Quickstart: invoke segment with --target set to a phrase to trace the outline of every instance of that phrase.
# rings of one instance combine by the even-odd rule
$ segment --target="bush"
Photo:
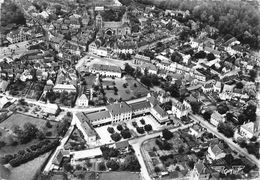
[[[52,132],[48,131],[47,133],[46,131],[46,136],[52,136]]]
[[[132,124],[135,128],[137,126],[137,122],[133,121]]]
[[[172,131],[171,133],[168,129],[164,129],[162,132],[162,135],[164,139],[168,140],[172,138],[173,136]]]
[[[111,135],[111,139],[116,142],[121,140],[121,137],[119,133],[115,133]]]
[[[152,131],[152,126],[149,124],[148,124],[144,126],[145,131],[150,132],[148,131]]]
[[[44,125],[48,128],[52,128],[52,126],[50,122],[50,121],[47,120],[46,124]]]
[[[140,120],[140,121],[143,126],[145,124],[145,120],[143,119]]]
[[[103,161],[99,163],[98,166],[99,171],[105,171],[106,169],[105,163]]]
[[[122,131],[123,129],[122,125],[118,125],[117,128],[119,131]]]
[[[109,160],[109,162],[108,160],[106,164],[109,169],[110,167],[112,171],[115,171],[119,169],[119,163],[117,161],[113,160]]]
[[[145,132],[143,127],[137,127],[136,129],[139,134],[144,134],[144,132]]]
[[[155,172],[157,173],[161,171],[161,169],[160,168],[156,166],[154,169]]]
[[[7,144],[3,141],[0,141],[0,149],[6,145]]]
[[[107,130],[110,134],[113,134],[115,132],[113,127],[108,127]]]
[[[121,135],[124,139],[131,138],[131,134],[129,130],[130,129],[126,129],[121,131]]]

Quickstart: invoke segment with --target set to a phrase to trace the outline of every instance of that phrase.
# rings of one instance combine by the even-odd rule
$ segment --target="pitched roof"
[[[252,122],[251,122],[241,125],[241,129],[242,128],[253,134],[254,132],[254,125],[256,125]]]
[[[139,102],[138,102],[131,104],[130,105],[133,111],[142,110],[140,109],[150,108],[151,106],[149,102],[147,101],[141,101]]]
[[[108,111],[114,116],[117,115],[124,113],[127,113],[132,111],[131,107],[125,102],[123,101],[119,103],[117,103],[111,104],[107,106]]]
[[[85,114],[88,120],[90,121],[94,121],[102,119],[106,119],[110,117],[110,115],[108,111],[102,111],[93,113],[87,114]]]
[[[92,69],[100,71],[101,71],[116,72],[121,73],[121,71],[120,67],[116,66],[107,65],[99,64],[93,64]]]
[[[217,156],[223,152],[222,148],[221,150],[220,147],[217,145],[219,144],[214,144],[216,145],[212,145],[211,148],[211,149],[215,156]]]
[[[195,165],[194,167],[197,171],[199,174],[203,174],[205,172],[205,168],[206,168],[203,162],[202,161],[198,161]]]
[[[214,111],[211,116],[211,118],[213,118],[218,121],[222,121],[223,120],[223,116],[219,113],[216,111]]]
[[[157,104],[154,108],[155,111],[159,114],[160,114],[161,117],[163,117],[167,116],[167,113],[158,105]]]

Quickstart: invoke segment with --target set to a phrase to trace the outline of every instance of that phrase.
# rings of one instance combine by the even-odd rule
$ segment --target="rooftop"
[[[114,116],[117,115],[124,113],[128,113],[132,111],[131,107],[125,102],[123,100],[123,102],[111,104],[107,106],[108,111]]]
[[[121,71],[120,67],[116,66],[107,65],[99,64],[93,64],[92,69],[100,71],[104,71],[115,72],[121,73]]]
[[[131,104],[130,105],[133,111],[136,111],[141,109],[150,108],[151,106],[149,102],[147,101],[141,101],[139,102],[138,102]]]
[[[110,117],[110,115],[108,111],[101,111],[99,112],[92,113],[88,114],[85,114],[85,115],[90,122],[102,119],[105,119]]]

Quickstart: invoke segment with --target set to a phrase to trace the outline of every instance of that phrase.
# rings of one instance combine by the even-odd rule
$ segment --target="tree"
[[[124,139],[131,138],[131,134],[129,130],[130,129],[125,129],[121,131],[121,135]]]
[[[150,124],[146,124],[144,127],[145,131],[150,132],[148,131],[152,131],[152,126]]]
[[[144,134],[144,132],[145,132],[143,127],[136,127],[137,132],[140,134]]]
[[[118,131],[122,131],[123,129],[122,125],[119,124],[117,127]]]
[[[121,137],[119,133],[115,133],[111,135],[111,139],[115,141],[116,142],[121,140]]]
[[[52,125],[51,125],[50,121],[47,120],[45,124],[46,127],[48,128],[52,128]]]
[[[140,165],[138,160],[135,155],[127,155],[125,158],[125,160],[123,164],[122,169],[125,170],[135,172],[140,171]]]
[[[143,126],[145,124],[145,120],[143,119],[140,120],[140,121]]]
[[[232,154],[227,154],[224,158],[225,162],[226,160],[227,165],[231,166],[233,163],[234,158]]]
[[[158,173],[162,170],[157,166],[154,168],[154,170],[157,174]]]
[[[257,72],[254,70],[250,70],[249,72],[250,80],[254,82],[257,75]]]
[[[254,122],[256,119],[256,106],[255,106],[251,104],[249,104],[243,112],[244,115],[245,113],[245,115],[249,121]]]
[[[162,135],[164,139],[168,140],[172,138],[173,136],[172,131],[171,133],[168,129],[164,129],[162,132]]]
[[[143,78],[142,76],[140,81],[142,81],[140,82],[149,87],[152,87],[153,83],[152,85],[152,81],[150,77],[148,76],[143,76]]]
[[[206,58],[206,54],[207,56],[206,52],[202,51],[200,51],[193,56],[197,59],[202,59]]]
[[[243,123],[247,121],[247,118],[245,114],[241,113],[238,117],[238,124],[240,125],[245,124]]]
[[[212,113],[210,111],[206,111],[203,115],[203,118],[208,121],[210,121],[211,115]]]
[[[101,161],[98,165],[99,172],[100,171],[105,171],[106,169],[106,167],[104,161]]]
[[[57,131],[57,134],[60,136],[64,136],[68,129],[70,125],[70,121],[67,119],[62,119],[64,120],[60,121],[56,127]]]
[[[45,135],[42,130],[38,130],[40,131],[37,131],[36,135],[37,139],[42,140],[45,138]]]
[[[178,166],[176,166],[175,170],[178,171],[180,171],[180,167]]]
[[[201,102],[192,102],[190,103],[191,107],[191,108],[193,112],[193,113],[198,114],[200,113],[200,111],[202,104]]]
[[[222,104],[218,106],[217,107],[217,111],[221,114],[225,114],[229,109],[227,105],[226,104]]]
[[[133,121],[132,124],[135,128],[137,126],[137,122]]]
[[[71,162],[68,162],[64,163],[63,168],[66,170],[64,171],[70,172],[74,169],[73,168],[70,163]]]
[[[3,141],[0,141],[0,149],[6,145],[7,144]]]
[[[182,62],[183,60],[183,58],[181,54],[176,51],[172,53],[171,57],[171,61],[178,63]]]
[[[238,82],[235,87],[239,89],[243,89],[244,86],[242,82]]]
[[[133,76],[134,76],[135,69],[127,63],[125,65],[125,72],[130,75]]]
[[[234,136],[234,131],[232,127],[228,124],[226,123],[220,122],[218,125],[217,129],[219,129],[217,130],[226,136],[226,137],[230,138]]]
[[[107,130],[110,134],[113,134],[115,132],[113,127],[108,127]]]
[[[210,61],[215,59],[216,58],[214,54],[213,53],[209,53],[208,55],[207,53],[207,60]]]
[[[110,167],[112,171],[115,171],[119,169],[119,163],[117,161],[113,160],[108,160],[110,161],[107,161],[106,165],[109,169]]]
[[[182,146],[181,145],[178,149],[178,153],[181,154],[184,152],[184,147]]]

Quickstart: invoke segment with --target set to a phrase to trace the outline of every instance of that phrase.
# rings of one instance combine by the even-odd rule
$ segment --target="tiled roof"
[[[138,102],[131,104],[130,105],[133,111],[136,111],[141,109],[150,108],[151,106],[149,102],[147,101],[140,101],[142,102]]]
[[[121,73],[121,71],[120,67],[116,66],[107,65],[99,64],[93,64],[92,69],[100,71],[101,71],[116,72]]]
[[[159,114],[160,114],[161,117],[163,117],[167,116],[167,113],[158,105],[157,104],[154,108],[155,111]]]
[[[223,150],[219,148],[220,147],[216,144],[212,146],[211,145],[211,149],[215,156],[217,156],[223,152]]]
[[[87,114],[85,114],[87,118],[90,122],[97,120],[104,119],[106,119],[110,117],[110,115],[108,111],[102,111],[93,113]]]
[[[108,111],[114,116],[117,115],[124,113],[127,113],[132,111],[131,107],[125,102],[123,100],[123,102],[111,104],[107,106]]]
[[[127,141],[116,142],[116,144],[115,144],[117,149],[125,148],[129,146],[129,142],[126,140]]]

